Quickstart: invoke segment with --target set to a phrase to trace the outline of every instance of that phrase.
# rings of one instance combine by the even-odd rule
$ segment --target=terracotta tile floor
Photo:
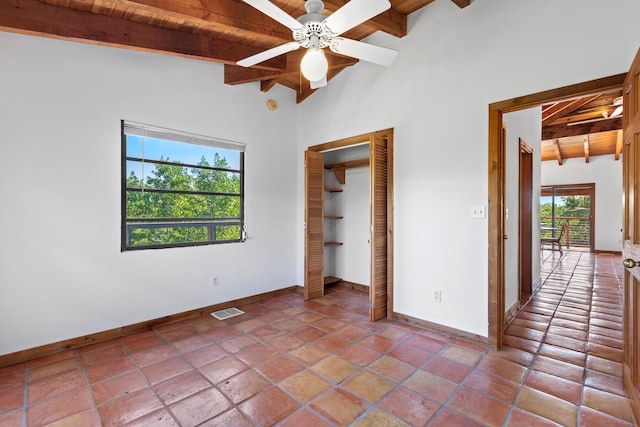
[[[386,321],[368,322],[366,294],[334,286],[319,300],[304,302],[300,294],[291,294],[240,307],[246,314],[222,322],[208,316],[0,369],[0,426],[118,426],[325,426],[329,425],[376,426],[632,426],[632,419],[620,378],[622,353],[620,292],[620,257],[566,251],[563,259],[544,251],[543,286],[506,331],[504,351],[498,352],[400,323]]]

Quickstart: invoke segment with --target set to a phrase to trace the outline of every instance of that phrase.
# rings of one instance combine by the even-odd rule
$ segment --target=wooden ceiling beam
[[[584,151],[585,163],[589,163],[589,157],[590,153],[589,148],[589,135],[586,135],[584,139]]]
[[[452,0],[452,2],[461,8],[464,8],[470,5],[471,1],[472,0]]]
[[[41,1],[82,11],[89,11],[114,17],[123,17],[129,20],[152,24],[161,27],[177,29],[189,29],[189,31],[203,31],[212,32],[221,36],[236,37],[251,39],[257,39],[265,43],[274,44],[291,39],[291,30],[279,24],[274,25],[273,21],[255,8],[241,1],[229,0],[216,0],[212,2],[196,0],[91,0],[92,5],[90,9],[86,8],[87,0],[41,0]]]
[[[239,43],[184,31],[174,30],[94,13],[75,10],[43,3],[37,0],[13,0],[9,2],[0,1],[0,29],[7,31],[89,43],[178,56],[183,56],[231,64],[243,58],[259,52],[259,48]],[[284,58],[275,58],[260,64],[276,69],[284,69],[286,65]]]
[[[278,71],[264,70],[252,68],[247,68],[235,65],[225,65],[224,70],[224,83],[226,84],[233,85],[259,81],[276,79],[283,76],[283,75],[297,73],[297,70],[282,70]]]
[[[622,129],[622,117],[618,117],[611,119],[598,121],[571,126],[563,125],[555,125],[547,126],[542,128],[542,140],[546,140],[555,139],[573,136],[577,136]]]
[[[260,83],[260,90],[264,93],[268,92],[268,91],[278,83],[277,79],[271,79],[269,80],[261,80]]]
[[[553,144],[553,146],[556,158],[557,161],[559,166],[562,166],[562,154],[561,156],[559,141],[556,139]]]
[[[542,126],[546,126],[551,124],[560,117],[563,117],[600,97],[600,94],[594,96],[559,102],[550,106],[542,111]]]
[[[436,0],[392,0],[392,7],[397,10],[407,15],[430,4]]]
[[[566,125],[581,124],[577,122],[584,122],[589,121],[593,122],[605,120],[609,120],[609,117],[605,118],[602,114],[602,111],[606,111],[606,108],[604,108],[600,111],[591,111],[572,114],[569,116],[558,118],[551,124],[547,126]]]

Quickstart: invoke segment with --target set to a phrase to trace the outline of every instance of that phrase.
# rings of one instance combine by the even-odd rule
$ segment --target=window
[[[188,246],[242,241],[244,234],[244,144],[122,121],[122,251],[128,250]]]
[[[546,186],[541,186],[540,211],[541,237],[556,237],[558,232],[566,225],[565,234],[562,238],[562,244],[568,247],[584,247],[593,249],[593,228],[595,184],[581,184]]]

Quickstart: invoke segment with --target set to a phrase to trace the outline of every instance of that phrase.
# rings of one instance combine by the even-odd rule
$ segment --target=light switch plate
[[[482,219],[486,218],[485,207],[486,206],[471,206],[470,211],[470,217],[474,219]]]

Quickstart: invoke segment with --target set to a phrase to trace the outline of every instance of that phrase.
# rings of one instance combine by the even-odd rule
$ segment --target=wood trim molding
[[[490,346],[497,349],[501,347],[504,328],[504,316],[505,312],[503,275],[504,271],[504,241],[505,225],[503,216],[505,199],[504,180],[505,158],[504,147],[500,142],[504,113],[518,111],[529,108],[538,107],[544,104],[557,101],[580,97],[622,88],[626,73],[603,78],[497,102],[489,104],[488,112],[488,239],[488,341]]]
[[[435,323],[420,319],[407,315],[395,312],[393,312],[391,319],[440,334],[447,336],[451,338],[457,339],[478,345],[488,347],[488,339],[485,337]]]
[[[183,321],[208,314],[212,312],[236,306],[244,305],[266,299],[298,291],[299,285],[289,287],[217,304],[145,321],[83,336],[69,339],[11,353],[0,355],[0,368],[64,351],[72,350],[112,339],[116,339],[153,328],[159,326]]]
[[[635,388],[630,384],[633,384],[633,380],[631,377],[631,370],[627,364],[623,361],[623,366],[624,368],[622,374],[623,386],[625,393],[625,397],[630,401],[632,408],[631,414],[635,425],[639,425],[639,420],[638,419],[637,412],[632,409],[640,407],[640,396]]]
[[[503,113],[517,111],[567,99],[582,97],[594,94],[598,92],[604,92],[612,90],[619,90],[622,86],[627,73],[622,73],[616,75],[558,88],[493,103],[489,105],[489,110],[499,110]]]
[[[308,147],[307,151],[313,151],[322,152],[356,145],[369,143],[372,138],[377,136],[382,137],[387,137],[393,134],[393,128],[373,132],[359,135],[347,138]]]
[[[341,281],[337,283],[337,286],[343,287],[349,289],[355,290],[360,292],[369,293],[369,286],[357,283],[341,280]]]
[[[593,250],[593,253],[600,254],[619,255],[621,256],[622,255],[622,251],[601,250]]]
[[[391,317],[393,313],[394,301],[394,291],[395,287],[394,282],[394,229],[395,220],[394,217],[394,208],[395,204],[394,193],[395,184],[394,179],[394,136],[393,129],[388,129],[387,140],[387,151],[388,155],[387,160],[387,229],[388,232],[387,237],[387,317]]]
[[[394,255],[393,251],[394,217],[394,192],[393,188],[394,182],[394,159],[393,155],[394,139],[394,128],[389,128],[380,130],[308,147],[305,153],[312,152],[323,152],[335,150],[343,148],[367,144],[374,146],[374,141],[378,138],[384,139],[386,143],[386,153],[387,181],[386,202],[387,206],[386,213],[386,227],[387,231],[386,236],[387,244],[386,259],[386,274],[387,278],[386,285],[386,305],[385,316],[390,319],[393,308],[393,290],[394,286],[393,277],[393,269]],[[372,290],[376,291],[376,287],[373,281],[368,288],[370,304],[373,300],[373,294]],[[370,175],[375,171],[369,158]],[[305,261],[305,272],[307,263]],[[305,204],[307,199],[305,195]],[[305,242],[305,251],[307,245]]]
[[[509,325],[516,317],[520,310],[523,305],[520,301],[515,301],[512,305],[512,306],[507,309],[505,315],[505,319],[506,325]]]

